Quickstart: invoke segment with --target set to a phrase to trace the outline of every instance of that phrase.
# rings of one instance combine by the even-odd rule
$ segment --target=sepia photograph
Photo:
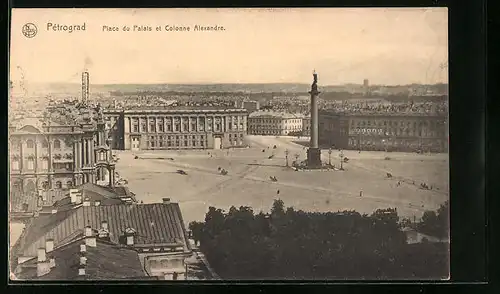
[[[156,9],[17,9],[12,9],[10,31],[8,127],[9,199],[9,278],[11,282],[76,281],[283,281],[446,281],[450,279],[449,179],[448,10],[444,8],[292,8]]]

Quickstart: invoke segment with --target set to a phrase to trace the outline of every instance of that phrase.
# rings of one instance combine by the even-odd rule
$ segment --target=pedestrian
[[[277,194],[280,194],[280,190],[277,190]]]
[[[361,191],[360,189],[359,197],[362,197],[363,193],[362,189]]]

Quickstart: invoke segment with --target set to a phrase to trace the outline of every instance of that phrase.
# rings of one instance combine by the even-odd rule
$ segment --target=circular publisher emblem
[[[25,37],[29,38],[33,38],[37,33],[37,28],[35,24],[31,23],[26,23],[22,28],[22,32]]]

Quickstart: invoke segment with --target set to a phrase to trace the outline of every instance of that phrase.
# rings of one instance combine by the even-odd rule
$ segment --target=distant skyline
[[[70,9],[14,9],[12,13],[10,66],[11,78],[16,84],[24,77],[27,84],[48,83],[80,83],[81,73],[86,67],[90,73],[91,84],[171,84],[294,83],[306,84],[311,82],[313,68],[319,73],[319,85],[363,84],[363,79],[368,79],[370,84],[393,85],[448,83],[447,61],[448,57],[447,9],[396,8],[384,9],[365,8],[351,9],[309,9]],[[204,26],[213,25],[223,26],[226,30],[214,32],[154,32],[156,26],[175,25],[192,27],[197,24]],[[46,31],[47,22],[62,24],[86,24],[86,31],[64,32]],[[102,32],[102,25],[132,28],[134,24],[153,27],[151,32]],[[33,22],[38,28],[37,36],[27,39],[22,33],[23,24]]]

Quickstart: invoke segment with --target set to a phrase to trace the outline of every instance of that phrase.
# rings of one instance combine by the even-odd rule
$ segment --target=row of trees
[[[200,242],[200,248],[204,253],[213,268],[223,279],[382,279],[404,279],[441,278],[448,276],[448,244],[442,243],[406,244],[406,234],[400,230],[400,224],[396,209],[377,210],[371,215],[362,215],[354,211],[348,211],[333,213],[313,213],[295,210],[291,207],[285,208],[283,201],[275,200],[270,214],[255,214],[250,207],[231,208],[227,213],[214,207],[210,207],[204,222],[193,222],[189,225],[195,240]]]

